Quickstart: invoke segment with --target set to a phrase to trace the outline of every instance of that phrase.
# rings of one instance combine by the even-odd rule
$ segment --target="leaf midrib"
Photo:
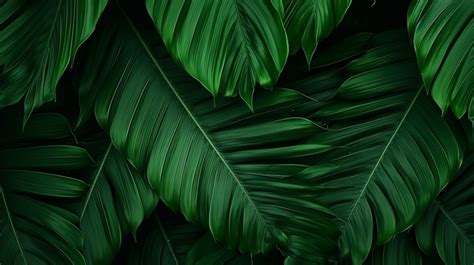
[[[95,189],[97,182],[98,178],[99,178],[104,166],[107,159],[111,151],[113,145],[110,143],[103,157],[92,183],[90,187],[80,215],[79,220],[82,221],[82,219],[88,207],[92,194]]]
[[[179,262],[177,258],[168,236],[166,232],[158,215],[155,212],[155,217],[156,221],[158,224],[161,232],[166,242],[167,246],[169,249],[174,260],[176,264],[177,265],[179,265]]]
[[[17,243],[18,247],[20,250],[21,255],[24,262],[24,264],[28,264],[26,257],[24,253],[23,248],[19,240],[16,230],[15,226],[14,226],[12,218],[9,210],[2,186],[0,184],[0,190],[1,198],[4,204],[6,213],[7,213],[7,218],[8,220],[14,235],[16,243]]]
[[[459,233],[466,241],[470,245],[474,247],[474,246],[473,242],[470,241],[466,233],[464,233],[460,227],[458,225],[451,217],[449,213],[437,199],[436,200],[435,198],[434,203],[441,211],[445,216],[452,224],[454,227]]]
[[[343,233],[353,214],[359,203],[361,199],[365,194],[368,186],[372,181],[374,179],[375,173],[384,157],[388,149],[392,143],[395,137],[408,116],[421,92],[424,87],[420,87],[417,92],[409,106],[407,108],[404,114],[398,124],[389,140],[386,145],[379,158],[373,168],[358,197],[354,203],[352,208],[341,231]]]
[[[48,37],[46,41],[47,48],[44,49],[41,58],[43,65],[47,65],[45,62],[47,55],[50,50],[49,47],[51,46],[50,44],[54,29],[55,29],[55,25],[59,16],[60,11],[62,7],[63,1],[64,0],[60,0],[58,7],[55,13],[55,15],[51,24],[51,26],[50,30],[48,34]],[[41,86],[44,87],[45,80],[44,80],[46,68],[45,66],[43,69],[42,67],[41,80]]]
[[[198,128],[209,144],[230,173],[234,178],[238,185],[245,195],[250,203],[250,204],[265,225],[268,226],[266,220],[258,209],[248,193],[238,178],[230,167],[227,161],[218,150],[214,143],[210,139],[200,124],[194,116],[188,107],[181,98],[179,94],[176,90],[171,81],[170,81],[158,62],[142,38],[140,34],[133,24],[130,18],[126,14],[118,3],[118,6],[122,14],[126,19],[128,24],[135,34],[137,38],[156,67],[173,93],[194,123]]]

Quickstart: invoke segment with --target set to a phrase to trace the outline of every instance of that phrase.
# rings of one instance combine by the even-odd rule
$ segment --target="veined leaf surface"
[[[96,23],[108,0],[13,0],[5,3],[0,9],[0,66],[4,66],[0,76],[0,108],[17,103],[25,96],[24,106],[25,112],[25,122],[34,109],[40,107],[43,103],[54,100],[56,95],[56,86],[65,69],[72,61],[78,48],[89,36],[93,32]]]
[[[316,161],[325,161],[301,172],[312,177],[314,182],[327,188],[318,197],[338,215],[342,232],[340,243],[341,251],[344,258],[351,259],[353,264],[362,264],[374,244],[384,244],[397,234],[412,226],[436,196],[446,185],[461,164],[464,153],[462,138],[456,129],[452,127],[442,118],[436,107],[424,93],[418,73],[414,55],[410,55],[410,48],[404,32],[385,32],[373,37],[374,47],[360,58],[352,61],[344,68],[350,77],[339,87],[334,99],[313,114],[313,120],[326,123],[329,131],[323,131],[313,136],[321,143],[336,147],[323,155]],[[304,88],[306,93],[310,94],[310,88]],[[313,89],[319,89],[316,82]]]
[[[250,264],[261,265],[281,264],[282,262],[278,263],[276,256],[251,255],[250,253],[243,253],[230,249],[225,245],[221,243],[217,243],[209,232],[207,232],[197,225],[188,223],[173,215],[173,219],[169,220],[169,216],[163,215],[162,212],[166,213],[164,207],[161,207],[156,211],[162,214],[156,213],[152,215],[143,228],[139,228],[143,233],[139,234],[138,243],[132,245],[129,249],[125,250],[127,259],[127,264],[158,265],[221,265],[225,264],[240,265],[246,265]]]
[[[89,170],[90,174],[89,178],[90,186],[81,209],[80,218],[81,229],[85,239],[84,254],[88,264],[110,264],[120,248],[123,236],[130,232],[135,234],[138,227],[145,218],[150,214],[157,204],[158,196],[154,193],[146,182],[117,150],[112,144],[102,140],[90,144],[98,149],[100,158],[93,169]]]
[[[92,54],[85,62],[81,77],[81,103],[84,108],[94,106],[97,119],[102,127],[109,132],[112,141],[136,168],[147,176],[148,181],[167,205],[176,210],[180,210],[187,219],[208,227],[215,238],[231,247],[254,253],[266,252],[277,246],[291,256],[301,256],[314,262],[325,262],[327,256],[333,253],[338,232],[332,220],[333,216],[326,208],[321,206],[313,193],[319,188],[306,179],[293,178],[291,175],[307,167],[303,162],[305,158],[328,150],[329,146],[312,143],[304,143],[303,139],[322,129],[307,119],[288,116],[288,111],[296,104],[307,99],[295,91],[284,89],[276,90],[257,97],[254,105],[256,114],[252,114],[243,102],[234,99],[215,103],[212,97],[175,65],[167,55],[165,49],[152,38],[153,34],[142,33],[143,28],[122,13],[116,14],[92,49]],[[85,109],[83,115],[91,112]]]
[[[251,108],[253,95],[256,84],[266,87],[272,87],[277,80],[286,62],[288,54],[288,42],[280,13],[270,0],[259,1],[249,0],[223,0],[219,1],[209,0],[196,1],[188,0],[177,1],[173,0],[146,0],[147,9],[163,39],[164,43],[175,60],[179,62],[186,71],[197,80],[215,96],[218,92],[228,96],[240,95]]]
[[[413,40],[413,44],[416,52],[419,67],[425,86],[444,113],[450,108],[459,119],[466,114],[474,123],[474,14],[472,1],[466,0],[447,1],[443,0],[413,0],[408,13],[408,28]]]
[[[290,53],[293,54],[301,47],[305,54],[308,66],[310,64],[316,49],[318,43],[329,35],[333,29],[335,29],[344,16],[352,1],[350,0],[283,0],[284,6],[284,22],[288,36]]]
[[[472,187],[474,186],[474,155],[470,154],[466,159],[462,169],[458,173],[453,182],[439,195],[420,221],[416,226],[416,234],[418,244],[423,251],[431,255],[437,252],[443,261],[449,265],[453,264],[468,265],[474,263],[474,191]]]
[[[25,265],[32,264],[86,264],[82,252],[83,239],[78,226],[79,218],[70,211],[57,205],[68,200],[81,197],[87,192],[88,184],[79,179],[66,176],[65,174],[91,165],[92,161],[86,150],[76,146],[62,143],[68,141],[64,128],[69,127],[66,119],[58,114],[50,113],[43,113],[32,116],[23,134],[20,114],[16,123],[9,121],[9,126],[0,132],[3,137],[8,131],[10,140],[7,147],[0,147],[0,263],[5,264]],[[2,122],[8,120],[0,115]],[[59,143],[53,145],[51,141]]]

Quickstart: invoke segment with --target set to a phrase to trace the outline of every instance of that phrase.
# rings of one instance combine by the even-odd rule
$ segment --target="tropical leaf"
[[[421,82],[417,72],[414,56],[408,56],[410,48],[403,32],[386,32],[373,37],[374,47],[360,58],[352,61],[344,68],[350,77],[339,87],[333,101],[313,113],[312,119],[327,124],[328,130],[318,132],[313,138],[325,145],[337,147],[322,155],[314,166],[299,173],[312,178],[314,183],[326,187],[317,196],[339,216],[342,233],[340,244],[342,255],[345,259],[351,259],[353,264],[361,264],[368,255],[373,243],[380,244],[386,243],[396,234],[405,230],[415,223],[423,209],[427,207],[446,184],[459,167],[463,156],[462,139],[456,128],[451,128],[441,117],[435,107],[422,91]],[[302,91],[311,96],[311,87],[305,87]],[[312,89],[320,90],[316,83]],[[301,82],[289,87],[296,88]]]
[[[408,265],[439,265],[442,263],[436,259],[431,259],[428,257],[424,256],[416,244],[416,240],[410,233],[406,232],[397,236],[387,244],[377,248],[373,250],[371,254],[364,264],[365,265],[401,265],[399,264]]]
[[[251,108],[254,88],[257,83],[266,88],[274,86],[286,62],[288,54],[288,43],[281,16],[281,2],[277,1],[231,0],[216,1],[212,0],[196,1],[187,0],[181,1],[170,0],[166,1],[146,0],[147,9],[163,39],[164,43],[175,60],[179,62],[188,73],[196,79],[215,96],[218,92],[228,96],[235,96],[239,94]],[[278,3],[276,9],[272,2]]]
[[[100,154],[101,158],[94,169],[90,171],[90,186],[80,213],[80,224],[85,240],[84,253],[88,264],[110,264],[113,260],[121,245],[122,237],[130,231],[134,234],[145,217],[149,215],[156,205],[158,198],[145,181],[112,145],[101,139],[88,145],[101,149]]]
[[[473,69],[474,53],[473,47],[474,39],[474,33],[473,6],[472,1],[466,0],[447,1],[443,0],[413,0],[408,13],[408,28],[413,40],[419,66],[426,89],[430,92],[435,101],[444,113],[450,108],[459,119],[467,113],[470,119],[474,122],[474,73]]]
[[[274,264],[279,264],[276,257],[259,255],[253,256],[249,253],[243,254],[230,249],[222,244],[216,243],[211,234],[200,227],[196,225],[187,223],[174,215],[166,215],[166,211],[162,207],[158,209],[159,214],[155,213],[142,229],[142,234],[137,243],[133,244],[131,248],[126,249],[127,264],[153,265],[179,265],[183,264],[190,265],[234,265],[263,264],[267,265]]]
[[[474,155],[470,154],[464,163],[462,168],[449,186],[439,195],[420,221],[416,226],[416,233],[418,245],[426,253],[431,255],[436,251],[444,262],[449,265],[459,264],[460,265],[468,265],[473,264],[474,260],[474,191],[472,188],[474,184]]]
[[[320,1],[310,0],[283,0],[284,6],[284,23],[288,36],[290,53],[293,54],[302,46],[308,65],[310,64],[317,46],[320,41],[327,37],[332,30],[335,29],[344,16],[352,1],[350,0],[341,0],[337,1],[331,0],[324,0]]]
[[[233,248],[254,253],[267,252],[276,246],[291,256],[301,256],[314,262],[326,260],[326,255],[333,255],[338,232],[332,220],[333,215],[319,204],[318,200],[313,194],[319,188],[306,179],[292,178],[293,174],[307,167],[304,158],[328,150],[329,146],[301,142],[306,138],[323,129],[306,119],[288,116],[291,109],[297,104],[308,99],[295,91],[284,89],[272,91],[260,91],[255,101],[255,114],[251,113],[242,101],[236,99],[217,102],[172,62],[162,45],[146,38],[155,37],[121,11],[111,17],[97,42],[93,43],[90,56],[85,62],[80,78],[81,104],[83,108],[94,107],[96,117],[102,127],[109,132],[112,142],[136,168],[147,176],[149,182],[168,206],[183,213],[186,219],[207,226],[215,238]],[[83,115],[87,115],[91,110],[81,110]]]
[[[9,136],[8,146],[3,146],[0,151],[0,264],[86,264],[81,252],[83,240],[78,225],[80,218],[58,204],[83,196],[86,192],[89,185],[79,179],[66,176],[72,172],[90,165],[92,161],[86,150],[76,146],[63,143],[71,140],[64,137],[71,137],[65,132],[70,132],[66,119],[58,114],[51,113],[33,114],[23,134],[19,133],[22,129],[21,116],[17,116],[18,123],[12,122],[11,114],[7,120],[2,117],[2,121],[8,121],[9,126],[4,128],[0,134]]]
[[[3,73],[0,71],[0,108],[17,103],[25,96],[24,106],[25,112],[25,121],[31,114],[33,110],[46,102],[54,100],[57,83],[66,68],[70,63],[79,47],[93,31],[97,21],[106,4],[107,0],[36,0],[32,1],[24,0],[13,0],[5,3],[0,9],[0,66],[3,65]]]
[[[321,49],[320,54],[312,61],[311,68],[314,69],[325,67],[332,64],[345,61],[356,58],[364,54],[367,50],[372,38],[374,34],[369,32],[360,32],[333,43],[330,43]]]

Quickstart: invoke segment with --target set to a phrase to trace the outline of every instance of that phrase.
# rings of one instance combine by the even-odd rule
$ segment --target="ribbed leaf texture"
[[[150,218],[141,230],[142,234],[139,234],[138,243],[133,244],[127,251],[126,260],[129,265],[139,264],[146,265],[243,265],[253,264],[258,265],[263,265],[282,264],[279,260],[277,256],[252,255],[248,253],[243,254],[229,248],[223,244],[215,242],[211,234],[195,224],[190,224],[175,215],[169,215],[164,207],[159,207],[156,213]]]
[[[56,99],[56,85],[67,67],[73,59],[78,48],[89,36],[93,32],[96,23],[108,0],[14,0],[8,1],[0,7],[0,66],[3,65],[3,73],[0,71],[0,108],[17,103],[25,96],[24,104],[25,114],[25,121],[31,115],[32,111],[46,102]]]
[[[332,30],[335,29],[344,16],[352,1],[350,0],[323,0],[319,1],[309,0],[283,0],[284,6],[284,22],[288,36],[290,53],[293,54],[301,47],[303,49],[308,65],[310,64],[318,44],[322,40],[327,37]]]
[[[93,48],[91,56],[86,60],[81,79],[81,94],[82,116],[92,112],[86,108],[93,106],[98,122],[110,135],[112,141],[136,168],[147,176],[149,182],[165,203],[173,209],[181,211],[188,220],[199,223],[209,228],[215,238],[233,248],[254,253],[267,252],[276,246],[291,256],[301,256],[314,262],[324,262],[328,255],[333,255],[338,232],[332,220],[333,216],[326,208],[321,206],[313,193],[319,188],[306,179],[295,178],[290,176],[305,168],[304,158],[328,150],[329,146],[312,143],[305,143],[301,140],[323,129],[306,119],[289,117],[287,112],[292,106],[308,99],[294,91],[285,89],[264,93],[255,100],[255,115],[239,99],[214,102],[213,98],[171,61],[162,45],[146,38],[153,35],[142,31],[142,27],[134,22],[122,12],[115,13]]]
[[[444,113],[450,108],[459,119],[467,113],[469,118],[474,122],[474,73],[472,65],[474,60],[474,14],[472,1],[466,0],[447,1],[443,0],[413,0],[408,13],[408,28],[412,37],[420,71],[422,75],[425,86]]]
[[[438,253],[445,264],[452,265],[456,264],[463,265],[473,264],[474,260],[474,192],[473,188],[474,184],[474,155],[472,154],[467,158],[458,174],[452,183],[439,195],[420,221],[416,227],[416,233],[418,244],[425,253],[432,255]]]
[[[81,229],[85,237],[84,253],[88,264],[110,264],[120,248],[122,241],[122,237],[131,232],[135,235],[137,229],[143,220],[150,214],[157,204],[158,196],[154,193],[146,182],[117,150],[112,144],[99,138],[96,142],[89,143],[90,146],[94,146],[98,153],[99,159],[94,168],[90,170],[89,182],[90,186],[81,209],[80,218]]]
[[[411,53],[405,32],[384,32],[372,38],[372,47],[360,58],[348,63],[343,71],[349,78],[340,86],[331,102],[313,112],[313,120],[325,123],[329,130],[317,133],[313,138],[326,145],[336,147],[321,155],[316,164],[300,173],[301,176],[310,177],[314,183],[325,187],[318,197],[335,212],[340,219],[340,227],[342,231],[340,246],[343,258],[351,260],[353,264],[360,264],[364,261],[373,245],[386,243],[395,235],[413,225],[419,218],[422,212],[445,186],[460,166],[464,153],[462,136],[442,118],[436,107],[425,94],[417,71],[415,57]],[[321,82],[310,78],[306,82],[301,81],[288,86],[299,90],[313,97],[310,85],[317,91]]]
[[[22,133],[21,115],[14,115],[0,116],[2,121],[8,122],[9,126],[0,132],[2,140],[8,137],[8,143],[2,142],[0,153],[0,263],[17,265],[38,264],[86,264],[82,253],[83,238],[78,227],[79,218],[60,204],[81,197],[87,192],[88,184],[79,179],[70,177],[65,175],[92,164],[92,160],[86,150],[69,143],[74,143],[67,120],[61,115],[53,113],[34,114]]]
[[[433,258],[428,257],[424,255],[418,247],[413,233],[405,232],[405,233],[398,235],[388,243],[378,248],[374,249],[368,258],[364,263],[364,265],[436,265],[441,265],[442,263],[439,259]]]
[[[288,54],[288,42],[280,12],[269,0],[264,1],[244,0],[223,0],[219,1],[209,0],[198,1],[186,0],[146,0],[147,9],[163,39],[164,43],[173,57],[189,74],[195,78],[214,95],[221,93],[227,96],[233,96],[240,95],[251,108],[254,90],[256,84],[266,87],[272,87],[277,80],[286,62]]]

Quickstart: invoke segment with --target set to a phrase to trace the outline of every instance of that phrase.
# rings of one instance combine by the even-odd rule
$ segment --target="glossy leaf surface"
[[[68,127],[66,119],[58,114],[45,113],[32,116],[23,133],[20,114],[16,124],[9,119],[9,128],[4,130],[0,134],[16,135],[15,140],[9,141],[7,146],[0,147],[0,263],[17,265],[36,264],[86,264],[82,252],[83,239],[78,226],[79,218],[70,211],[62,207],[60,203],[73,200],[82,196],[86,193],[88,186],[84,181],[64,175],[89,165],[93,162],[86,150],[76,146],[62,143],[68,142],[62,129]],[[35,123],[45,125],[35,130],[28,130],[35,127]],[[50,144],[57,141],[62,144]],[[1,115],[3,121],[8,121]]]
[[[24,97],[25,120],[31,115],[32,111],[46,102],[56,100],[56,86],[60,78],[73,59],[78,48],[89,36],[93,31],[101,13],[102,13],[108,0],[35,0],[31,1],[25,0],[8,1],[0,7],[0,65],[5,66],[0,74],[0,108],[17,103]]]
[[[448,265],[455,264],[465,265],[472,264],[474,260],[474,191],[472,187],[474,186],[474,155],[471,154],[466,160],[463,167],[450,185],[439,195],[420,221],[416,227],[416,233],[418,244],[423,251],[432,255],[437,252],[443,261]]]
[[[403,32],[386,32],[373,37],[373,46],[361,58],[354,60],[344,68],[349,78],[338,88],[337,93],[329,104],[314,112],[313,120],[325,123],[329,131],[324,131],[313,136],[320,142],[335,147],[315,161],[324,161],[302,172],[312,177],[315,183],[327,188],[318,197],[339,216],[342,233],[340,244],[343,257],[351,260],[353,264],[362,264],[374,244],[384,244],[397,234],[412,226],[420,216],[421,210],[427,208],[460,166],[464,153],[461,139],[458,132],[442,119],[440,114],[430,100],[423,92],[420,79],[416,70],[416,62]],[[303,88],[304,93],[311,94],[311,88]],[[297,89],[302,83],[297,83],[293,88]],[[314,83],[314,89],[318,89],[318,83]]]
[[[299,102],[309,100],[296,92],[286,89],[270,92],[261,92],[263,96],[256,97],[255,110],[258,114],[253,115],[241,100],[229,100],[215,103],[212,97],[175,65],[166,54],[164,47],[147,38],[154,35],[144,33],[124,14],[114,14],[121,22],[114,20],[103,32],[87,61],[81,78],[83,83],[81,103],[83,107],[94,106],[96,116],[101,126],[108,131],[114,144],[140,172],[144,172],[153,188],[158,191],[162,200],[173,209],[181,211],[188,220],[199,223],[209,228],[213,236],[230,247],[255,253],[267,252],[277,245],[291,256],[303,256],[308,259],[321,262],[334,253],[335,241],[338,233],[332,221],[333,215],[318,203],[318,198],[312,195],[317,188],[307,180],[290,177],[307,166],[297,160],[328,150],[329,146],[306,142],[301,140],[322,129],[305,118],[288,117],[286,111]],[[94,97],[86,91],[94,91],[90,86],[102,88]],[[83,110],[84,116],[91,111]]]
[[[441,0],[413,0],[408,15],[408,28],[412,37],[414,46],[417,56],[419,67],[425,86],[444,113],[450,108],[459,119],[466,114],[474,122],[474,72],[473,68],[474,56],[474,16],[472,0],[464,0],[449,1]]]
[[[122,241],[122,237],[130,232],[134,234],[141,223],[151,212],[155,208],[158,198],[145,181],[118,151],[108,141],[101,141],[91,144],[100,149],[100,159],[90,173],[89,181],[90,187],[82,205],[80,216],[81,227],[85,240],[84,254],[89,264],[110,264],[120,248]]]
[[[318,44],[321,41],[329,35],[337,26],[344,16],[352,1],[350,0],[322,0],[318,1],[312,0],[283,0],[284,4],[284,23],[287,31],[290,49],[290,53],[293,54],[301,47],[305,54],[308,65],[310,64]]]
[[[177,1],[173,0],[146,0],[147,9],[163,39],[164,43],[175,60],[215,96],[220,93],[226,96],[233,96],[240,95],[251,108],[254,91],[256,84],[265,87],[272,87],[277,80],[286,62],[288,54],[288,43],[280,13],[269,0],[262,1],[246,0],[202,0],[198,1],[186,0]]]

